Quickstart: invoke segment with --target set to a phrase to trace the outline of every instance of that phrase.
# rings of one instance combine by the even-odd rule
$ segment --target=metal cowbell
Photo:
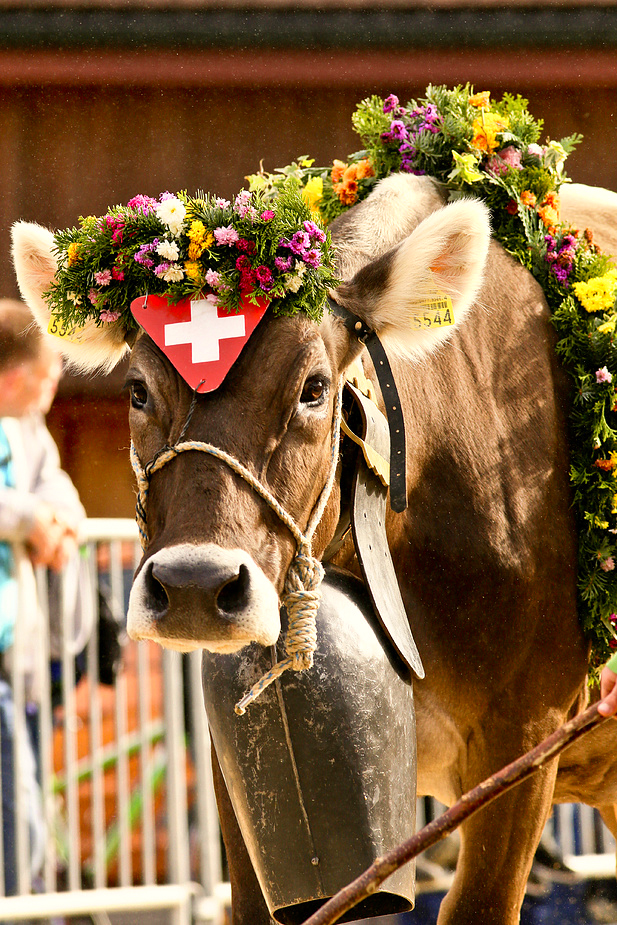
[[[396,653],[378,621],[363,583],[351,574],[330,565],[322,586],[323,596],[317,617],[318,645],[312,669],[298,672],[289,670],[261,694],[242,717],[234,714],[234,704],[282,655],[275,649],[252,645],[231,656],[203,652],[204,699],[213,742],[234,810],[261,888],[273,919],[285,925],[301,923],[322,903],[365,870],[372,862],[415,832],[416,780],[416,746],[413,692],[409,671]],[[341,922],[413,909],[415,866],[409,863],[389,877],[374,895],[350,911]]]

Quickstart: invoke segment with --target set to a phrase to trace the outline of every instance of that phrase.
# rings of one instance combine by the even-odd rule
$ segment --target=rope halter
[[[183,439],[195,405],[197,392],[195,391],[187,419],[177,443],[172,447],[163,447],[144,468],[141,463],[133,443],[130,450],[131,463],[137,480],[138,494],[136,506],[136,517],[143,550],[147,544],[147,498],[152,475],[181,453],[195,450],[207,453],[225,463],[253,489],[267,503],[293,535],[297,545],[297,550],[286,575],[282,600],[288,614],[288,627],[285,640],[285,658],[279,661],[254,684],[235,706],[235,712],[241,716],[249,705],[253,701],[288,668],[301,671],[312,667],[316,643],[316,616],[322,594],[320,588],[324,573],[322,563],[312,555],[312,539],[325,510],[334,484],[339,453],[342,400],[342,381],[336,396],[331,439],[331,459],[328,477],[311,515],[307,528],[304,533],[270,491],[237,459],[223,450],[206,442]]]

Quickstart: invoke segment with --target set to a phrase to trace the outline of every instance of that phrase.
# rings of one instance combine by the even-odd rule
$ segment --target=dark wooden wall
[[[397,93],[403,100],[422,95],[427,83],[472,81],[477,89],[491,89],[497,97],[505,89],[528,96],[533,114],[544,117],[546,134],[554,139],[578,130],[586,135],[584,145],[569,159],[569,174],[578,181],[617,189],[617,78],[577,80],[576,63],[553,78],[539,57],[532,70],[505,60],[496,67],[475,69],[472,54],[458,70],[442,52],[432,68],[430,54],[409,80],[401,78],[400,69],[388,77],[387,59],[375,77],[362,78],[362,60],[348,55],[347,71],[338,63],[330,83],[321,70],[319,79],[288,82],[285,55],[279,55],[279,68],[263,87],[247,79],[233,83],[234,55],[224,63],[230,78],[229,87],[191,79],[185,88],[166,78],[165,57],[161,57],[160,78],[124,85],[109,79],[82,84],[49,79],[2,81],[0,60],[0,198],[3,218],[0,228],[0,267],[3,297],[17,294],[9,253],[9,230],[13,220],[26,219],[52,227],[72,226],[82,214],[98,214],[138,193],[157,195],[163,190],[202,189],[228,196],[241,189],[246,173],[257,171],[261,159],[268,170],[286,164],[298,155],[309,154],[324,165],[360,147],[349,120],[357,101],[371,93]],[[77,483],[90,516],[133,516],[132,474],[129,466],[125,398],[119,396],[120,372],[108,379],[66,381],[49,417],[50,426],[60,446],[65,466]],[[149,66],[157,70],[155,51]],[[327,65],[327,59],[314,63],[320,69]]]

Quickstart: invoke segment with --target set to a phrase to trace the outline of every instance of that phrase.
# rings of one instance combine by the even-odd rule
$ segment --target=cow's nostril
[[[169,597],[162,583],[155,577],[153,568],[151,567],[147,571],[145,584],[146,592],[146,604],[155,617],[161,617],[165,615],[169,607]]]
[[[230,615],[242,611],[248,604],[249,598],[250,578],[250,574],[246,565],[240,564],[237,576],[225,584],[218,593],[217,598],[217,605],[220,611]]]

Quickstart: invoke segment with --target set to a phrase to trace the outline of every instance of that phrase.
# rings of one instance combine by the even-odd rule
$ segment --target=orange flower
[[[357,168],[356,175],[358,180],[373,176],[374,172],[369,160],[365,159],[357,163]]]
[[[549,192],[544,199],[539,209],[538,207],[538,214],[547,228],[551,231],[559,221],[559,196],[554,192]]]
[[[337,192],[337,196],[343,205],[351,206],[356,202],[358,186],[357,182],[353,179],[349,179],[338,187]]]
[[[521,203],[525,206],[531,208],[535,207],[537,200],[535,194],[528,190],[524,190],[521,194]]]
[[[471,143],[473,147],[488,154],[492,154],[494,150],[498,147],[497,135],[509,128],[507,120],[493,113],[487,112],[482,112],[481,116],[474,121],[472,126],[474,133]]]
[[[598,459],[594,462],[594,466],[605,471],[610,471],[614,468],[615,462],[611,459]]]
[[[344,173],[347,168],[347,164],[339,160],[334,160],[331,175],[332,182],[335,184],[341,181]]]
[[[469,97],[469,104],[477,108],[488,109],[490,106],[490,91],[483,91]]]

